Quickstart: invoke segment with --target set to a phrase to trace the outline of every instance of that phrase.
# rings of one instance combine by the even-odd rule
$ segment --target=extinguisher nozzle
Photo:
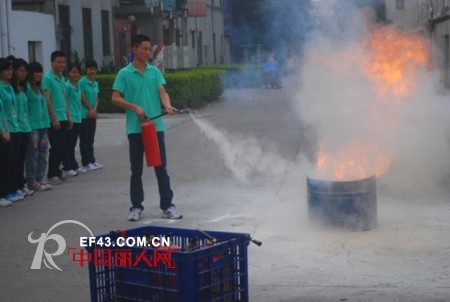
[[[176,112],[179,114],[189,114],[189,111],[186,109],[181,109]]]

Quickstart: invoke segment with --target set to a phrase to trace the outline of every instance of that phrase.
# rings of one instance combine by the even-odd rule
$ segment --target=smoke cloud
[[[349,154],[349,146],[362,142],[365,157],[363,161],[381,162],[381,156],[389,159],[389,163],[379,179],[382,187],[394,194],[422,197],[431,193],[440,185],[449,174],[450,168],[448,118],[445,114],[449,109],[449,103],[439,92],[440,87],[438,74],[427,66],[421,65],[412,57],[408,57],[412,45],[419,45],[424,42],[420,37],[394,29],[385,32],[372,22],[373,12],[357,9],[348,9],[350,1],[346,1],[347,5],[337,12],[331,7],[316,6],[317,11],[322,11],[324,17],[319,23],[313,39],[309,41],[298,78],[300,83],[295,99],[297,110],[303,121],[312,126],[316,131],[319,143],[318,152],[325,151],[332,156],[340,152]],[[392,61],[376,58],[374,54],[378,45],[370,41],[380,30],[383,39],[389,39],[391,35],[396,35],[392,42],[397,41],[397,36],[412,41],[404,47],[397,46],[394,51],[379,50],[381,55],[391,56]],[[392,88],[384,82],[377,81],[376,76],[383,76],[382,65],[369,70],[365,67],[378,64],[402,69],[401,80],[394,82],[397,70],[391,70],[387,80],[393,82]],[[333,19],[334,26],[326,14],[332,11],[337,20]],[[326,177],[317,170],[309,173]],[[395,65],[400,61],[403,66]],[[408,93],[399,91],[404,88]]]

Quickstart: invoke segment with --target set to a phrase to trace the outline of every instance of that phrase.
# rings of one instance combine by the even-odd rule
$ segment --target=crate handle
[[[202,230],[197,229],[196,231],[197,231],[205,236],[210,241],[213,243],[218,243],[231,240],[235,238],[241,238],[253,243],[258,246],[262,246],[262,242],[257,240],[252,239],[250,235],[235,234],[230,236],[219,239],[216,238],[212,236],[206,232]]]

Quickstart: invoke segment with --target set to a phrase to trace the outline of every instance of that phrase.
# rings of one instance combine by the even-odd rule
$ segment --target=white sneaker
[[[79,174],[83,174],[87,172],[87,169],[83,167],[80,167],[76,170],[75,171]]]
[[[23,197],[26,197],[27,195],[25,191],[24,193],[24,191],[19,189],[19,190],[16,191],[16,195]]]
[[[41,182],[40,185],[39,183],[41,191],[44,191],[52,189],[52,185],[49,184],[45,182]]]
[[[133,208],[130,210],[129,219],[127,220],[132,221],[136,221],[140,220],[142,212],[142,209],[138,208]]]
[[[93,162],[95,163],[91,163],[98,168],[96,169],[100,169],[104,168],[104,165],[97,162]]]
[[[78,175],[78,173],[74,170],[67,170],[69,171],[65,171],[65,176],[70,177],[74,177]]]
[[[30,196],[34,194],[35,192],[35,191],[30,189],[25,186],[23,189],[20,190],[26,194],[26,196]]]
[[[12,203],[10,201],[3,198],[1,198],[0,201],[0,207],[7,207],[12,205]]]
[[[95,164],[89,163],[88,165],[83,167],[84,168],[88,171],[94,171],[98,169],[97,166],[93,165]]]
[[[173,219],[182,219],[183,217],[184,216],[180,214],[175,207],[175,206],[171,205],[168,209],[163,211],[162,218]]]

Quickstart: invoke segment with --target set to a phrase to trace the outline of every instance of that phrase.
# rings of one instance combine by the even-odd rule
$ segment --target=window
[[[92,22],[91,9],[85,8],[83,8],[82,11],[83,28],[84,50],[84,55],[85,59],[93,59],[93,45],[92,26]]]
[[[404,10],[405,6],[404,8],[405,1],[403,0],[396,0],[396,9],[399,10]]]
[[[72,29],[70,25],[70,10],[69,6],[65,5],[58,5],[59,18],[58,35],[60,46],[60,50],[64,52],[68,61],[72,60],[71,59],[71,35]]]
[[[111,53],[110,32],[109,11],[106,11],[102,10],[101,12],[102,32],[103,53],[104,56],[112,54]]]
[[[194,50],[196,46],[195,47],[196,42],[196,38],[195,31],[191,31],[192,47]]]
[[[42,62],[42,42],[40,41],[28,41],[28,60],[29,62],[33,62],[37,61],[38,62]]]

